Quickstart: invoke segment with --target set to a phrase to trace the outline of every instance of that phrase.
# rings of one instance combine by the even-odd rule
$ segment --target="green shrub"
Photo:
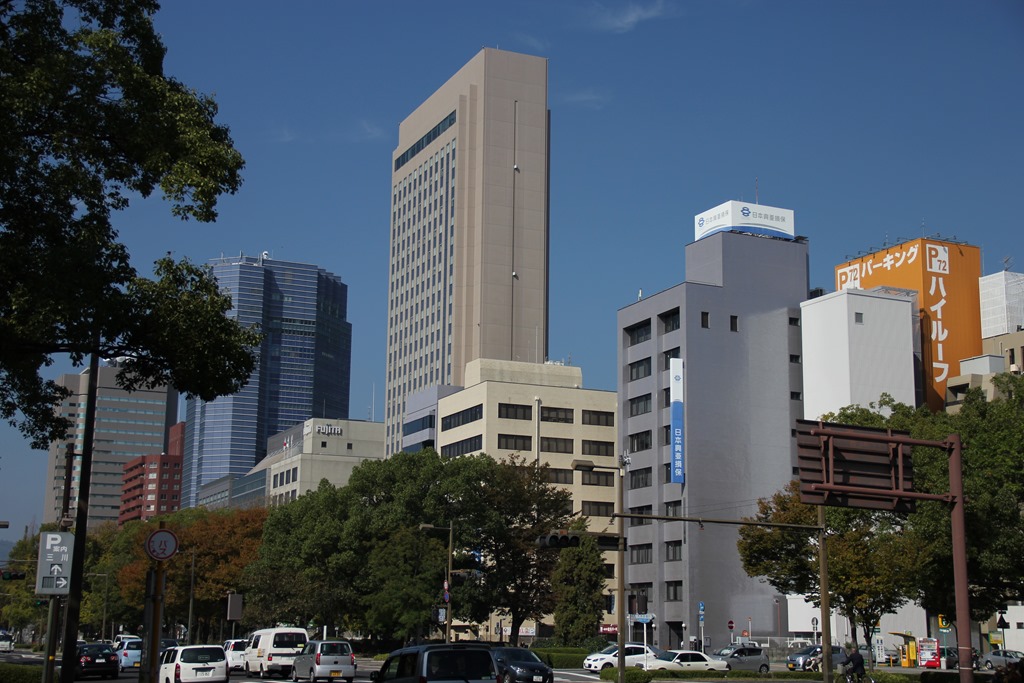
[[[652,673],[636,667],[627,667],[624,673],[625,683],[650,683],[653,677]],[[600,676],[602,680],[611,681],[618,681],[618,669],[615,667],[609,667],[600,671]]]
[[[553,668],[560,669],[579,669],[583,667],[583,662],[587,654],[585,653],[579,653],[553,652],[547,651],[543,656],[538,653],[545,662]]]
[[[0,662],[0,680],[4,683],[39,683],[42,677],[43,667],[39,665],[27,665],[13,664]],[[59,679],[55,676],[54,679],[56,683]]]

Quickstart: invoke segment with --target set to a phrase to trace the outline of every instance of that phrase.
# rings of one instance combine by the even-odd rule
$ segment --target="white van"
[[[272,628],[255,631],[250,637],[244,656],[243,668],[247,675],[259,675],[262,679],[274,673],[285,678],[291,674],[294,659],[304,648],[308,640],[307,633],[303,628]]]

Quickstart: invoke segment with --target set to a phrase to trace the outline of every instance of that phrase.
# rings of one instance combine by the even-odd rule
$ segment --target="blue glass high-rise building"
[[[267,438],[313,417],[348,419],[351,358],[351,325],[347,320],[347,286],[340,278],[316,266],[272,259],[266,253],[257,257],[242,256],[216,259],[209,262],[222,290],[231,294],[234,303],[229,315],[246,325],[257,325],[264,334],[257,367],[246,386],[238,393],[207,402],[195,398],[186,402],[185,455],[183,465],[183,507],[193,507],[200,487],[225,476],[242,476],[266,455]]]

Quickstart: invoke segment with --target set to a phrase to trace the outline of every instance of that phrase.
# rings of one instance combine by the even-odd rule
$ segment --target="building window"
[[[683,581],[669,581],[665,583],[666,591],[666,602],[682,601]]]
[[[499,449],[515,451],[532,451],[532,440],[531,436],[503,434],[498,434],[498,445]]]
[[[659,316],[663,326],[663,332],[665,333],[680,329],[680,310],[677,308],[670,311],[663,313]]]
[[[546,422],[566,423],[571,424],[574,422],[574,410],[571,408],[560,408],[541,406],[541,421]]]
[[[791,316],[788,320],[790,326],[799,326],[800,321],[798,317],[795,317]]]
[[[569,454],[573,453],[573,439],[569,438],[541,437],[540,442],[540,448],[542,452],[559,453],[565,453]]]
[[[796,391],[792,391],[791,390],[790,395],[791,400],[801,400],[801,393]]]
[[[588,501],[582,501],[581,515],[589,517],[611,517],[614,513],[614,503],[610,502]]]
[[[864,316],[862,312],[855,312],[855,314],[854,318],[855,324],[863,324],[864,320]]]
[[[591,470],[582,472],[582,485],[611,487],[614,486],[614,474],[606,471],[597,471]]]
[[[666,388],[662,390],[662,407],[670,407],[671,403],[671,393],[670,388]]]
[[[605,411],[582,410],[582,422],[584,425],[607,426],[614,426],[614,413]]]
[[[738,332],[738,316],[734,315],[730,315],[730,331],[734,332]]]
[[[630,546],[629,560],[630,564],[650,564],[653,560],[653,549],[651,544],[642,544],[640,545]]]
[[[321,441],[320,443],[320,447],[322,448],[326,448],[327,446],[327,441]]]
[[[632,381],[646,377],[651,375],[651,360],[650,357],[643,359],[629,364],[629,380]]]
[[[607,456],[613,456],[615,453],[615,442],[587,440],[582,440],[582,455]]]
[[[682,506],[681,501],[669,501],[665,503],[665,516],[680,517],[682,514]]]
[[[571,485],[573,482],[573,469],[557,468],[549,468],[547,470],[547,482],[554,484],[566,484]]]
[[[628,336],[629,346],[632,346],[647,341],[651,338],[651,326],[650,319],[626,328],[626,332]]]
[[[662,429],[662,436],[660,445],[665,446],[671,444],[671,425],[665,425]]]
[[[677,540],[675,541],[669,541],[665,543],[665,561],[682,561],[682,540]]]
[[[707,311],[701,311],[701,327],[706,329],[710,327],[710,313]]]
[[[634,453],[646,450],[652,449],[652,434],[650,430],[646,430],[638,433],[629,435],[630,452]]]
[[[801,363],[801,359],[800,355],[796,354],[790,354],[789,358],[791,363],[799,364]]]
[[[652,515],[653,511],[652,506],[648,505],[646,506],[641,506],[633,508],[630,508],[630,513],[638,515]],[[651,519],[642,519],[630,518],[630,526],[642,526],[651,524]]]
[[[478,435],[442,447],[441,454],[446,457],[455,457],[478,451],[482,449],[482,436]]]
[[[670,369],[671,360],[674,359],[680,358],[680,347],[676,347],[667,351],[663,352],[663,369],[666,370]]]
[[[498,417],[506,419],[527,420],[532,420],[532,406],[528,404],[519,404],[499,403]]]
[[[641,468],[630,471],[630,490],[648,487],[652,486],[652,469],[648,467],[649,468]]]
[[[629,411],[630,417],[632,417],[651,412],[651,393],[629,399]]]
[[[278,485],[278,479],[279,475],[277,474],[273,474],[272,488],[276,488]]]
[[[615,565],[611,563],[604,563],[602,569],[602,573],[603,577],[607,579],[611,579],[615,577],[614,568],[615,570]]]
[[[448,416],[442,417],[441,424],[442,431],[447,430],[482,419],[482,404],[476,405]]]

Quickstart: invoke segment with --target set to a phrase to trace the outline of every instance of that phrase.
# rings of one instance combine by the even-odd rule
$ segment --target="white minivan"
[[[246,674],[255,675],[265,678],[272,674],[286,677],[290,675],[295,657],[302,651],[309,639],[304,629],[291,627],[293,628],[269,628],[256,631],[251,635],[245,652],[243,668]]]

